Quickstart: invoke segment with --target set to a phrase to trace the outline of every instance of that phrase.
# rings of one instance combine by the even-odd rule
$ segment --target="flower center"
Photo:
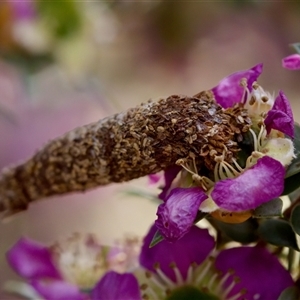
[[[108,247],[101,246],[96,240],[94,236],[90,235],[85,236],[79,234],[75,234],[64,241],[59,242],[52,246],[51,250],[59,268],[64,278],[68,281],[75,284],[84,290],[92,288],[99,279],[106,272],[108,265],[106,259],[108,251]]]
[[[205,191],[207,191],[211,188],[213,187],[214,183],[212,180],[205,176],[200,176],[198,173],[194,157],[190,157],[192,158],[192,163],[190,160],[188,161],[185,159],[177,159],[176,164],[181,166],[186,172],[192,175],[192,182],[188,182],[188,180],[181,180],[181,183],[185,181],[189,187],[193,185],[195,183],[199,186]],[[181,176],[184,177],[188,177],[186,176]]]
[[[179,288],[173,292],[172,291],[171,295],[166,298],[166,300],[179,300],[186,299],[193,300],[197,300],[201,299],[202,300],[218,300],[218,297],[209,294],[205,292],[203,292],[194,287],[190,286],[184,286],[183,288]]]
[[[145,282],[141,284],[142,299],[165,299],[169,300],[190,299],[225,300],[235,300],[245,294],[245,289],[233,295],[230,295],[239,279],[235,276],[228,285],[229,276],[233,275],[233,271],[230,271],[225,274],[222,274],[214,268],[213,264],[214,262],[214,257],[208,257],[201,265],[191,264],[188,269],[186,279],[184,279],[178,267],[173,263],[169,266],[173,271],[175,276],[175,280],[171,280],[160,268],[159,264],[155,264],[155,273],[147,271],[145,273]]]
[[[243,94],[241,103],[243,103],[245,108],[247,109],[250,117],[255,124],[256,122],[254,121],[259,121],[273,106],[275,101],[273,96],[268,92],[264,91],[264,89],[259,85],[255,81],[252,85],[252,88],[251,93],[248,88],[246,79],[242,79],[241,81],[241,85],[244,89],[244,93]]]
[[[215,159],[217,163],[216,163],[214,171],[214,176],[215,182],[229,178],[234,178],[241,174],[242,171],[243,173],[243,168],[238,164],[234,158],[232,158],[233,165],[230,164],[224,160],[224,155],[215,158]]]

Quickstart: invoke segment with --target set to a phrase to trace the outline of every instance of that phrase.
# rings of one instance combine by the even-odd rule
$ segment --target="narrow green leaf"
[[[300,54],[300,43],[294,43],[289,46],[292,46],[297,52],[298,53]]]
[[[300,205],[296,205],[298,206],[295,206],[291,214],[290,221],[291,224],[294,231],[299,235],[300,235]]]
[[[289,287],[282,292],[279,297],[278,300],[299,300],[300,298],[300,289],[295,286],[291,286],[293,287]]]
[[[256,232],[258,225],[257,220],[255,219],[249,219],[244,222],[235,224],[227,223],[214,219],[210,219],[211,223],[231,240],[242,243],[243,244],[247,244],[255,241],[259,238]]]
[[[164,240],[164,238],[159,231],[160,230],[157,230],[153,237],[151,242],[149,246],[149,248],[151,248],[158,244],[160,242]]]
[[[282,194],[283,195],[287,195],[291,193],[300,187],[300,173],[298,173],[294,175],[285,179],[284,186],[284,190]]]
[[[280,198],[276,198],[264,204],[263,204],[255,209],[254,212],[253,217],[258,218],[268,218],[282,215],[282,211],[283,203],[281,199]]]
[[[208,213],[205,213],[201,211],[198,211],[196,217],[194,221],[194,225],[195,224],[197,223],[208,215]]]
[[[295,150],[295,157],[292,162],[289,166],[286,173],[286,178],[290,177],[300,172],[300,125],[297,123],[295,123],[295,137],[293,141],[293,143]]]
[[[268,243],[278,246],[284,246],[289,247],[298,251],[299,251],[299,249],[296,238],[295,234],[292,227],[288,222],[284,220],[274,219],[267,219],[261,223],[258,229],[258,233],[263,240]]]
[[[300,198],[300,188],[297,189],[288,195],[290,202],[293,203],[296,201],[298,201]]]

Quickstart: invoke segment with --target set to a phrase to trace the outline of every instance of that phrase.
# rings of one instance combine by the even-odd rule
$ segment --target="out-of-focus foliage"
[[[71,0],[67,1],[48,1],[38,0],[36,3],[37,12],[46,24],[49,29],[54,36],[60,38],[66,38],[71,35],[77,33],[80,29],[82,25],[83,20],[80,11],[80,2]]]

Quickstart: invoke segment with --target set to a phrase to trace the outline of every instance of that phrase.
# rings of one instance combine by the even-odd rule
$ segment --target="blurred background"
[[[236,71],[249,68],[259,63],[264,62],[264,71],[259,82],[265,89],[277,93],[280,88],[285,92],[292,104],[296,120],[300,118],[300,72],[284,70],[281,66],[281,59],[294,52],[289,45],[300,41],[300,3],[296,1],[219,1],[215,2],[189,1],[121,1],[74,1],[13,0],[0,2],[0,168],[31,156],[34,151],[50,139],[76,127],[94,121],[136,105],[149,99],[176,94],[192,95],[214,86],[225,76]],[[31,205],[28,211],[18,215],[10,222],[0,224],[0,287],[4,280],[17,278],[5,263],[5,251],[23,235],[43,242],[50,243],[73,232],[92,232],[99,236],[102,241],[108,243],[127,234],[143,235],[156,217],[156,204],[146,199],[127,195],[125,191],[143,187],[145,191],[150,189],[147,177],[132,182],[104,187],[87,193],[53,198]],[[0,300],[8,297],[0,294]]]

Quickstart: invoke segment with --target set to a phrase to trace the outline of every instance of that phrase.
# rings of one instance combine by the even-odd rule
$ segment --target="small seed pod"
[[[242,134],[248,131],[251,123],[246,110],[239,106],[225,110],[216,103],[212,93],[207,90],[192,97],[176,95],[154,102],[143,104],[127,111],[75,129],[51,141],[24,163],[4,169],[0,175],[0,212],[11,214],[26,209],[30,202],[50,196],[86,190],[116,182],[122,182],[164,170],[175,164],[178,159],[194,159],[198,169],[204,166],[210,170],[214,168],[216,156],[224,155],[226,161],[230,162],[239,150],[238,144],[242,139]]]

